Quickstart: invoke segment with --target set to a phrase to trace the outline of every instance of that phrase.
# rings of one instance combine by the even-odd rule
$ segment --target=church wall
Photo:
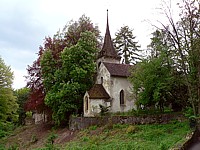
[[[104,106],[106,106],[106,101],[105,103],[103,99],[90,99],[88,92],[86,92],[84,96],[84,103],[83,107],[85,108],[83,108],[84,112],[84,117],[92,117],[97,116],[100,112],[99,104],[100,106],[100,104]],[[86,110],[87,101],[86,100],[86,96],[88,99],[88,110]]]
[[[112,88],[111,90],[111,94],[113,99],[111,103],[111,112],[125,112],[134,108],[135,108],[134,101],[134,99],[132,95],[132,88],[131,90],[132,86],[130,82],[129,82],[127,78],[117,77],[111,77],[111,85],[112,83],[111,88]],[[120,105],[120,91],[123,90],[124,90],[124,99],[125,103],[124,105]]]
[[[103,78],[103,85],[108,94],[110,95],[111,88],[110,73],[109,72],[103,63],[101,63],[101,64],[98,69],[99,69],[98,72],[97,77],[96,84],[101,84],[102,82],[102,76]]]
[[[89,107],[88,111],[85,111],[84,113],[84,117],[93,117],[97,116],[100,112],[99,104],[100,105],[105,105],[105,104],[104,100],[100,99],[90,99],[89,102]]]

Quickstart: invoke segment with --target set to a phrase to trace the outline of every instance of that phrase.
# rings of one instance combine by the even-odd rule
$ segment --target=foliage
[[[163,11],[168,21],[168,24],[162,24],[164,32],[168,34],[168,41],[172,47],[171,51],[174,55],[173,59],[175,63],[174,65],[176,69],[182,71],[184,76],[185,84],[187,88],[188,94],[188,100],[190,105],[192,106],[194,115],[196,115],[199,111],[200,113],[200,102],[199,87],[200,73],[199,58],[200,60],[199,42],[200,36],[199,31],[199,27],[200,19],[199,21],[200,13],[199,9],[200,3],[199,1],[191,0],[183,0],[182,3],[178,3],[180,10],[179,19],[176,23],[172,15],[172,11],[167,5],[163,10]]]
[[[188,122],[177,122],[175,123],[166,124],[160,125],[137,125],[133,126],[138,130],[134,130],[134,132],[127,132],[128,129],[133,127],[131,127],[126,125],[127,124],[121,125],[120,124],[120,128],[115,127],[112,129],[99,132],[97,132],[97,135],[92,134],[87,130],[83,130],[76,136],[80,138],[66,144],[66,149],[79,149],[84,150],[88,149],[92,150],[99,149],[104,149],[108,150],[115,149],[142,149],[149,150],[153,149],[156,150],[160,150],[161,148],[165,149],[169,149],[175,147],[177,143],[182,143],[186,141],[186,135],[190,132],[191,132],[188,126]],[[99,128],[97,128],[96,131],[99,131]]]
[[[116,36],[114,40],[114,44],[117,51],[118,51],[119,55],[121,55],[123,59],[123,63],[128,64],[133,63],[135,63],[142,58],[139,53],[140,52],[142,51],[138,49],[140,48],[140,47],[137,42],[134,41],[136,37],[134,36],[133,35],[133,30],[131,30],[128,26],[124,26],[114,35]]]
[[[51,58],[52,53],[49,51],[45,51],[41,61],[42,70],[44,79],[45,87],[47,93],[45,99],[45,103],[52,109],[53,113],[53,119],[59,124],[61,120],[63,120],[73,112],[77,110],[82,110],[82,98],[85,91],[90,88],[93,82],[93,75],[95,71],[95,65],[94,61],[96,56],[97,48],[97,42],[95,36],[90,32],[83,32],[77,44],[69,48],[65,48],[61,55],[61,67],[51,72],[50,71],[54,68],[48,63],[52,63]]]
[[[100,36],[100,32],[97,26],[94,26],[89,17],[87,17],[84,15],[80,17],[78,21],[72,21],[64,27],[64,28],[60,33],[60,31],[55,34],[53,38],[50,37],[46,37],[43,46],[39,47],[38,57],[36,61],[34,61],[32,66],[28,66],[27,70],[28,72],[27,81],[27,85],[30,89],[30,93],[29,100],[26,105],[26,109],[28,110],[47,111],[51,113],[49,109],[45,104],[44,101],[46,94],[51,87],[56,82],[54,79],[55,70],[60,70],[61,73],[62,71],[62,65],[61,54],[64,50],[65,48],[69,48],[72,46],[76,45],[78,41],[81,36],[81,33],[86,31],[90,31],[95,34],[95,37],[99,42],[101,38]],[[41,58],[44,58],[43,54],[43,52],[46,58],[51,57],[52,59],[52,63],[45,67],[41,68]],[[57,78],[59,78],[58,75],[59,71],[57,71]],[[51,69],[47,70],[48,66],[50,68],[51,66]],[[99,48],[99,43],[97,45]],[[48,72],[44,73],[46,70]],[[48,76],[43,76],[46,74]],[[46,77],[49,76],[48,78]]]
[[[76,45],[81,36],[81,33],[86,31],[90,31],[90,32],[94,33],[95,36],[98,41],[101,41],[100,30],[99,32],[98,26],[94,26],[89,17],[88,17],[84,15],[82,15],[79,19],[78,21],[73,21],[73,20],[68,23],[70,24],[65,25],[64,30],[63,28],[64,33],[65,41],[68,45],[68,47],[75,45]]]
[[[12,122],[16,122],[18,117],[17,114],[18,104],[16,102],[16,98],[13,94],[12,85],[13,78],[13,74],[9,66],[6,65],[1,57],[0,58],[0,122],[4,122],[5,123],[7,121]]]
[[[19,114],[18,123],[20,125],[24,125],[25,123],[26,114],[25,107],[25,103],[27,102],[30,91],[28,88],[20,88],[22,89],[18,89],[14,91],[14,93],[17,98],[17,102],[19,106],[18,111],[17,109],[18,116]]]
[[[99,103],[100,110],[100,114],[101,116],[105,116],[107,113],[108,115],[108,113],[110,106],[106,107],[108,106],[104,106],[100,104]]]
[[[11,130],[12,132],[14,128],[14,124],[10,122],[0,122],[0,139],[4,137],[5,137],[11,133]]]
[[[134,94],[136,94],[137,104],[140,108],[141,104],[145,107],[142,109],[151,109],[156,107],[163,111],[164,111],[164,106],[168,107],[170,104],[174,111],[180,111],[188,105],[188,93],[187,86],[185,80],[184,73],[180,70],[176,68],[176,63],[175,56],[172,46],[170,45],[169,36],[167,32],[163,30],[157,30],[151,34],[154,36],[151,38],[151,42],[148,48],[150,56],[142,60],[142,62],[137,64],[133,70],[130,79],[133,85]]]
[[[137,131],[137,127],[132,125],[128,126],[128,128],[126,129],[126,133],[133,134]]]
[[[54,141],[57,137],[57,135],[53,133],[52,133],[48,136],[46,144],[46,148],[49,150],[56,150],[56,147],[54,145]]]
[[[148,60],[144,60],[135,67],[131,78],[130,78],[133,85],[134,90],[137,96],[137,102],[138,106],[143,105],[146,107],[154,106],[157,103],[160,109],[160,110],[164,111],[164,104],[171,98],[168,98],[169,95],[171,90],[173,81],[173,77],[171,76],[170,71],[166,65],[165,61],[163,60],[164,56],[160,56],[159,58],[155,58],[149,61]]]

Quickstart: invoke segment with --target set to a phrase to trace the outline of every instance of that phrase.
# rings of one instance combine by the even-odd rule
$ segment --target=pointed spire
[[[114,47],[113,45],[113,41],[112,43],[109,27],[108,13],[108,9],[107,12],[107,19],[106,32],[105,34],[104,41],[102,49],[99,53],[99,58],[105,56],[105,57],[109,57],[117,59],[120,59],[120,57],[117,53],[117,52]]]
[[[107,10],[107,21],[106,30],[106,34],[110,34],[109,27],[108,14],[108,8]]]

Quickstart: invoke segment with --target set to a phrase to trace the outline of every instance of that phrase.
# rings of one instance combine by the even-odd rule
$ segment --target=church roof
[[[95,84],[88,92],[90,98],[93,99],[108,99],[111,97],[109,95],[104,88],[102,84]]]
[[[131,73],[130,72],[130,68],[133,67],[132,65],[124,64],[107,63],[103,62],[105,63],[103,63],[111,75],[112,76],[125,77],[129,77]]]
[[[114,47],[113,45],[113,41],[112,43],[109,27],[108,18],[108,9],[107,12],[107,21],[106,32],[105,34],[103,46],[101,50],[98,55],[99,58],[105,56],[105,57],[109,57],[117,59],[118,59],[122,58],[117,54],[117,52]]]

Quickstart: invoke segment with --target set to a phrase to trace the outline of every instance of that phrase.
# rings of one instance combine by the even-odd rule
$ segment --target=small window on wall
[[[88,106],[89,100],[88,102],[88,97],[86,95],[85,100],[85,111],[88,111]]]
[[[103,77],[101,77],[101,84],[103,84]]]
[[[100,67],[101,63],[100,61],[98,64],[98,69]]]
[[[124,99],[124,90],[121,90],[120,93],[120,105],[124,105],[125,104]]]

